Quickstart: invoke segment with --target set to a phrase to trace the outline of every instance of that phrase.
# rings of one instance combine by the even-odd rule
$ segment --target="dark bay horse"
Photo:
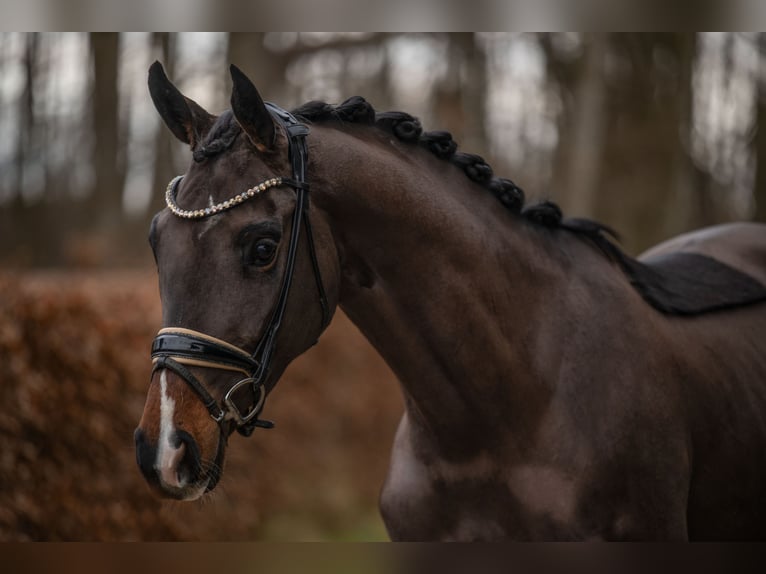
[[[150,93],[164,122],[194,153],[187,173],[167,186],[167,207],[154,218],[149,238],[158,264],[164,327],[151,347],[154,367],[145,409],[136,434],[137,461],[148,482],[163,496],[192,500],[212,489],[220,478],[228,435],[271,425],[260,417],[263,402],[290,361],[314,344],[339,304],[395,371],[407,406],[396,436],[391,464],[379,504],[387,529],[394,540],[591,539],[759,539],[766,531],[766,226],[745,223],[718,226],[672,239],[634,260],[613,244],[607,227],[587,220],[566,219],[552,202],[526,206],[522,191],[509,180],[497,178],[480,157],[460,152],[447,132],[423,132],[417,119],[403,113],[378,113],[358,96],[336,106],[313,101],[289,113],[263,101],[251,82],[234,66],[231,110],[215,117],[176,90],[156,62],[149,72]]]

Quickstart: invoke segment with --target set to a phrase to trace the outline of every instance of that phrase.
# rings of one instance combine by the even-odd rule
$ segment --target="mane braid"
[[[489,190],[506,209],[532,223],[548,228],[561,228],[576,234],[591,243],[609,259],[618,263],[625,269],[628,257],[608,238],[619,239],[616,233],[607,226],[587,219],[564,219],[560,207],[552,201],[545,201],[525,207],[525,192],[509,178],[494,177],[492,169],[481,156],[457,151],[457,144],[448,131],[434,131],[424,132],[418,118],[404,112],[392,111],[376,113],[371,105],[362,97],[354,96],[336,106],[320,101],[310,101],[293,110],[293,115],[306,122],[336,121],[344,123],[374,124],[377,128],[392,134],[401,141],[418,144],[439,158],[450,162],[462,169],[468,178]]]
[[[441,159],[448,161],[462,169],[468,178],[489,190],[506,209],[536,225],[552,229],[559,228],[573,233],[589,242],[609,259],[617,263],[625,270],[630,267],[631,258],[626,255],[610,239],[620,240],[617,234],[607,226],[591,220],[578,218],[564,218],[561,209],[556,203],[546,200],[530,206],[525,206],[525,192],[509,178],[494,177],[492,168],[481,156],[457,151],[458,146],[448,131],[434,131],[424,132],[418,118],[404,112],[394,111],[376,113],[371,105],[363,97],[353,96],[337,106],[318,101],[310,101],[292,111],[293,115],[307,122],[338,121],[342,123],[353,123],[372,124],[405,142],[417,144]]]
[[[624,266],[626,256],[607,236],[618,239],[617,234],[607,226],[587,219],[564,219],[560,207],[551,201],[543,201],[537,204],[525,207],[525,195],[522,189],[509,179],[494,177],[492,169],[481,156],[457,151],[457,144],[448,131],[424,132],[418,119],[404,112],[393,111],[377,113],[363,97],[353,96],[337,106],[317,101],[310,101],[292,111],[295,116],[309,122],[334,120],[346,123],[374,123],[376,127],[394,135],[401,141],[418,144],[440,158],[449,161],[463,170],[469,179],[485,187],[510,211],[520,215],[530,222],[549,228],[563,228],[582,237],[590,242],[610,259]]]

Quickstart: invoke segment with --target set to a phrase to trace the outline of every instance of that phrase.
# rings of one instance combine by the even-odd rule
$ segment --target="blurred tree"
[[[92,97],[92,126],[96,144],[92,148],[92,160],[95,173],[94,186],[89,198],[96,217],[96,226],[100,232],[108,233],[119,225],[122,219],[122,194],[125,178],[119,112],[118,70],[119,66],[119,34],[94,32],[90,34],[90,51],[93,70]]]
[[[582,40],[578,57],[558,49],[551,34],[541,34],[540,41],[545,53],[548,75],[558,84],[562,105],[562,111],[559,121],[559,141],[554,160],[552,191],[566,214],[595,215],[599,173],[606,135],[606,128],[603,110],[606,100],[605,63],[608,46],[607,37],[599,34],[586,34]]]
[[[591,216],[608,223],[620,232],[627,250],[635,253],[669,236],[699,224],[697,200],[691,187],[693,170],[688,150],[691,126],[692,87],[691,81],[695,52],[695,35],[691,33],[673,34],[630,34],[586,35],[578,58],[568,61],[560,59],[548,38],[542,42],[550,61],[548,70],[561,82],[563,109],[560,125],[560,146],[554,178],[554,189],[560,190],[562,201],[570,215]]]
[[[170,132],[163,123],[158,121],[155,139],[155,153],[153,179],[150,204],[148,210],[148,216],[151,217],[165,206],[164,191],[167,184],[175,174],[173,163],[172,148],[174,141]],[[152,43],[169,77],[173,78],[175,74],[176,62],[174,46],[175,42],[175,34],[167,33],[152,33]]]
[[[446,73],[434,86],[432,98],[436,117],[435,121],[438,128],[450,131],[463,150],[486,156],[488,149],[488,140],[486,130],[487,65],[486,56],[483,45],[478,41],[477,34],[461,32],[444,35],[447,46]]]
[[[15,262],[25,265],[46,265],[54,261],[58,250],[49,248],[48,235],[54,235],[54,225],[46,226],[48,213],[45,190],[45,173],[47,165],[44,160],[45,154],[44,127],[39,121],[40,96],[36,87],[41,84],[39,65],[44,48],[41,33],[32,33],[24,36],[21,60],[23,75],[22,85],[15,108],[18,118],[18,126],[12,161],[14,177],[9,186],[11,199],[6,208],[2,235],[3,244],[14,246],[11,256]],[[44,235],[39,232],[41,225],[48,231]]]
[[[179,145],[158,121],[156,135],[120,121],[144,122],[144,110],[119,114],[132,100],[119,92],[134,80],[119,81],[118,73],[135,74],[140,67],[143,88],[145,68],[138,62],[152,51],[162,60],[170,76],[183,84],[183,74],[205,77],[196,86],[215,93],[199,102],[218,112],[220,94],[229,92],[228,70],[217,71],[224,56],[252,77],[265,97],[288,107],[312,98],[342,98],[357,94],[367,96],[377,109],[402,109],[421,116],[427,129],[450,129],[464,150],[488,156],[488,139],[505,153],[513,149],[512,159],[491,158],[499,174],[506,174],[501,161],[511,162],[509,172],[533,194],[548,184],[567,215],[593,217],[613,226],[623,235],[625,248],[633,253],[672,234],[742,214],[753,189],[757,219],[766,220],[766,108],[766,82],[753,74],[749,52],[741,47],[756,37],[690,34],[402,34],[235,33],[204,38],[208,45],[218,42],[199,66],[176,34],[156,33],[121,45],[119,34],[81,34],[76,42],[64,34],[3,35],[0,64],[7,80],[0,87],[0,127],[10,134],[0,152],[3,172],[0,211],[0,259],[33,266],[72,262],[72,254],[90,250],[89,263],[113,261],[104,246],[114,244],[117,254],[144,253],[144,243],[134,239],[145,234],[146,220],[164,205],[163,188],[177,168]],[[145,217],[128,218],[122,203],[127,170],[152,169],[152,197]],[[127,155],[131,137],[154,150],[153,159],[147,153]],[[422,63],[409,60],[425,51],[425,62],[438,62],[424,74]],[[760,96],[751,113],[746,104],[756,85]],[[71,170],[72,161],[92,165],[92,182],[90,169]],[[766,40],[759,36],[760,58],[766,58]],[[78,66],[91,70],[90,76],[69,73]],[[754,175],[745,159],[752,152]],[[749,140],[742,126],[754,126]],[[412,69],[422,72],[413,83]],[[147,98],[145,90],[130,97]],[[694,160],[689,159],[692,135]]]
[[[65,34],[30,33],[7,35],[2,45],[6,50],[10,45],[10,53],[3,54],[2,63],[4,75],[0,85],[4,115],[3,127],[9,135],[7,146],[0,146],[0,151],[8,155],[0,156],[5,172],[3,180],[5,203],[0,204],[0,245],[3,261],[22,266],[49,266],[65,263],[73,231],[91,227],[94,217],[79,201],[89,190],[74,189],[73,161],[90,166],[92,132],[89,118],[67,116],[67,112],[88,105],[68,101],[62,94],[62,86],[69,88],[70,71],[57,65]],[[87,65],[84,61],[73,61],[73,67]],[[67,43],[70,48],[76,45],[76,41]],[[119,210],[117,224],[122,219]],[[17,79],[19,89],[14,91]]]
[[[264,41],[266,33],[251,33],[231,32],[229,36],[227,52],[227,63],[236,65],[256,84],[264,99],[277,102],[284,101],[285,73],[287,65],[293,56],[290,52],[276,53],[270,52],[266,47]],[[228,86],[230,82],[228,67],[225,71]]]
[[[312,37],[312,41],[308,41],[299,34],[288,34],[291,41],[281,42],[276,48],[267,46],[267,33],[245,33],[231,32],[229,38],[226,61],[239,67],[253,80],[264,99],[277,102],[287,102],[291,99],[288,91],[287,70],[302,58],[315,56],[323,52],[336,51],[348,58],[355,50],[371,47],[380,48],[391,35],[378,33],[360,35],[330,34],[321,40]],[[272,33],[278,36],[286,36],[280,33]],[[228,68],[225,74],[228,82]]]
[[[40,43],[40,33],[33,33],[26,37],[23,61],[24,81],[22,90],[20,94],[18,110],[20,118],[15,158],[16,162],[16,189],[14,205],[18,208],[24,208],[24,173],[29,167],[29,159],[34,153],[36,129],[35,114],[35,87],[36,65]]]
[[[754,148],[755,146],[756,167],[754,191],[755,208],[754,219],[758,221],[766,222],[766,34],[761,33],[758,37],[758,54],[759,64],[757,70],[757,91]]]

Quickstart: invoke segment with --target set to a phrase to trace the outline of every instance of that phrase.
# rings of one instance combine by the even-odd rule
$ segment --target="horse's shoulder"
[[[628,265],[632,283],[649,303],[666,313],[690,315],[749,304],[766,300],[766,225],[754,223],[735,223],[715,226],[687,233],[669,240],[649,250]]]

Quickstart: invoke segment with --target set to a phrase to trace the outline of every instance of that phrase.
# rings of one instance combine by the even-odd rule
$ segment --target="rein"
[[[178,176],[169,183],[166,195],[167,206],[176,216],[188,219],[203,219],[234,207],[270,187],[289,186],[295,190],[296,200],[281,289],[269,321],[260,340],[252,354],[227,342],[194,330],[174,327],[161,329],[153,342],[151,354],[154,365],[152,373],[159,369],[166,368],[176,373],[197,393],[225,436],[224,422],[229,419],[234,421],[237,431],[244,436],[250,436],[255,428],[272,428],[274,423],[257,418],[263,408],[267,393],[265,382],[269,374],[278,334],[283,320],[293,277],[301,227],[305,227],[307,240],[322,313],[322,330],[328,324],[330,313],[318,263],[309,216],[308,184],[305,179],[308,160],[308,150],[305,139],[309,132],[309,127],[299,122],[292,114],[273,104],[265,103],[274,118],[285,129],[289,144],[289,159],[292,170],[292,178],[271,178],[230,199],[205,209],[192,211],[182,210],[176,203],[177,188],[183,176]],[[187,366],[212,368],[243,373],[245,377],[230,387],[219,405],[201,381],[194,376]],[[234,396],[243,388],[252,388],[253,398],[250,408],[243,412],[235,405]]]

